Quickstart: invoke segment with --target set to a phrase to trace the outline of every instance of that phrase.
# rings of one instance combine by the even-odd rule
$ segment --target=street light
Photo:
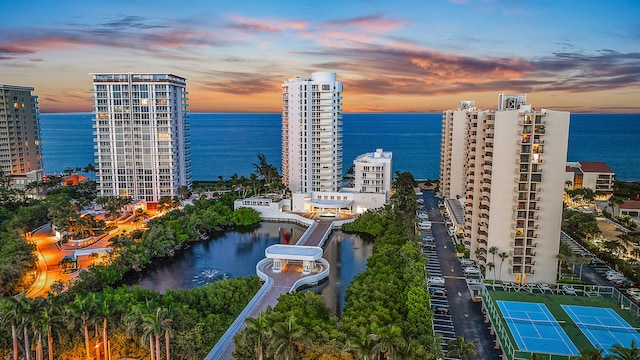
[[[106,349],[105,347],[105,352],[104,357],[105,355],[105,360],[111,360],[111,347],[110,340],[108,340],[106,344],[107,344]],[[103,342],[96,342],[95,348],[96,350],[96,360],[100,360],[100,348],[102,344],[103,346]]]
[[[95,348],[96,350],[96,359],[99,360],[100,360],[100,347],[101,343],[100,342],[96,342]]]

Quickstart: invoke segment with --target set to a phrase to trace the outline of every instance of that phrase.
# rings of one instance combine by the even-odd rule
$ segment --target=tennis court
[[[640,333],[627,322],[623,319],[611,308],[599,308],[586,306],[568,305],[560,305],[563,309],[571,318],[596,349],[603,349],[605,354],[609,354],[609,351],[612,345],[619,344],[625,347],[629,347],[634,339],[636,344],[640,344]]]
[[[544,304],[540,303],[507,301],[496,301],[508,326],[520,350],[535,352],[572,355],[579,355],[579,351]]]

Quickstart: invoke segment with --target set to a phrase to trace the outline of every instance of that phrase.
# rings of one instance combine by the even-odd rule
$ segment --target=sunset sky
[[[150,72],[173,73],[187,78],[191,112],[280,112],[280,83],[291,77],[308,76],[315,71],[333,71],[344,82],[344,112],[436,112],[457,107],[459,100],[475,100],[480,108],[496,107],[498,93],[527,93],[527,100],[534,106],[574,112],[640,113],[640,1],[552,0],[519,1],[515,0],[319,1],[218,1],[198,0],[168,1],[109,0],[55,1],[36,0],[28,1],[0,1],[0,83],[35,87],[42,113],[91,111],[91,72]]]

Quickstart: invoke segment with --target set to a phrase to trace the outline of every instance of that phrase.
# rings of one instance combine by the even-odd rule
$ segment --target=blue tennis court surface
[[[632,340],[635,340],[636,344],[640,344],[640,333],[627,322],[618,315],[613,309],[582,306],[561,305],[562,307],[592,344],[598,349],[603,349],[605,354],[609,354],[609,350],[613,344],[619,344],[628,348],[631,344]]]
[[[525,351],[572,355],[580,355],[579,351],[544,304],[540,303],[505,301],[496,301],[511,331],[519,349]]]

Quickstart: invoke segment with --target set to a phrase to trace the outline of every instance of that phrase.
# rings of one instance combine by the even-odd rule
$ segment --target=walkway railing
[[[219,359],[231,343],[235,335],[242,327],[246,319],[255,309],[269,289],[273,286],[273,280],[260,269],[261,266],[271,261],[271,259],[262,259],[256,266],[256,270],[258,277],[265,281],[265,282],[259,290],[221,337],[205,358],[205,360],[215,360]]]
[[[330,265],[328,261],[323,258],[316,260],[323,265],[324,269],[319,273],[304,277],[296,281],[292,286],[289,293],[292,293],[302,286],[309,284],[314,284],[327,277],[329,273],[330,269]]]

